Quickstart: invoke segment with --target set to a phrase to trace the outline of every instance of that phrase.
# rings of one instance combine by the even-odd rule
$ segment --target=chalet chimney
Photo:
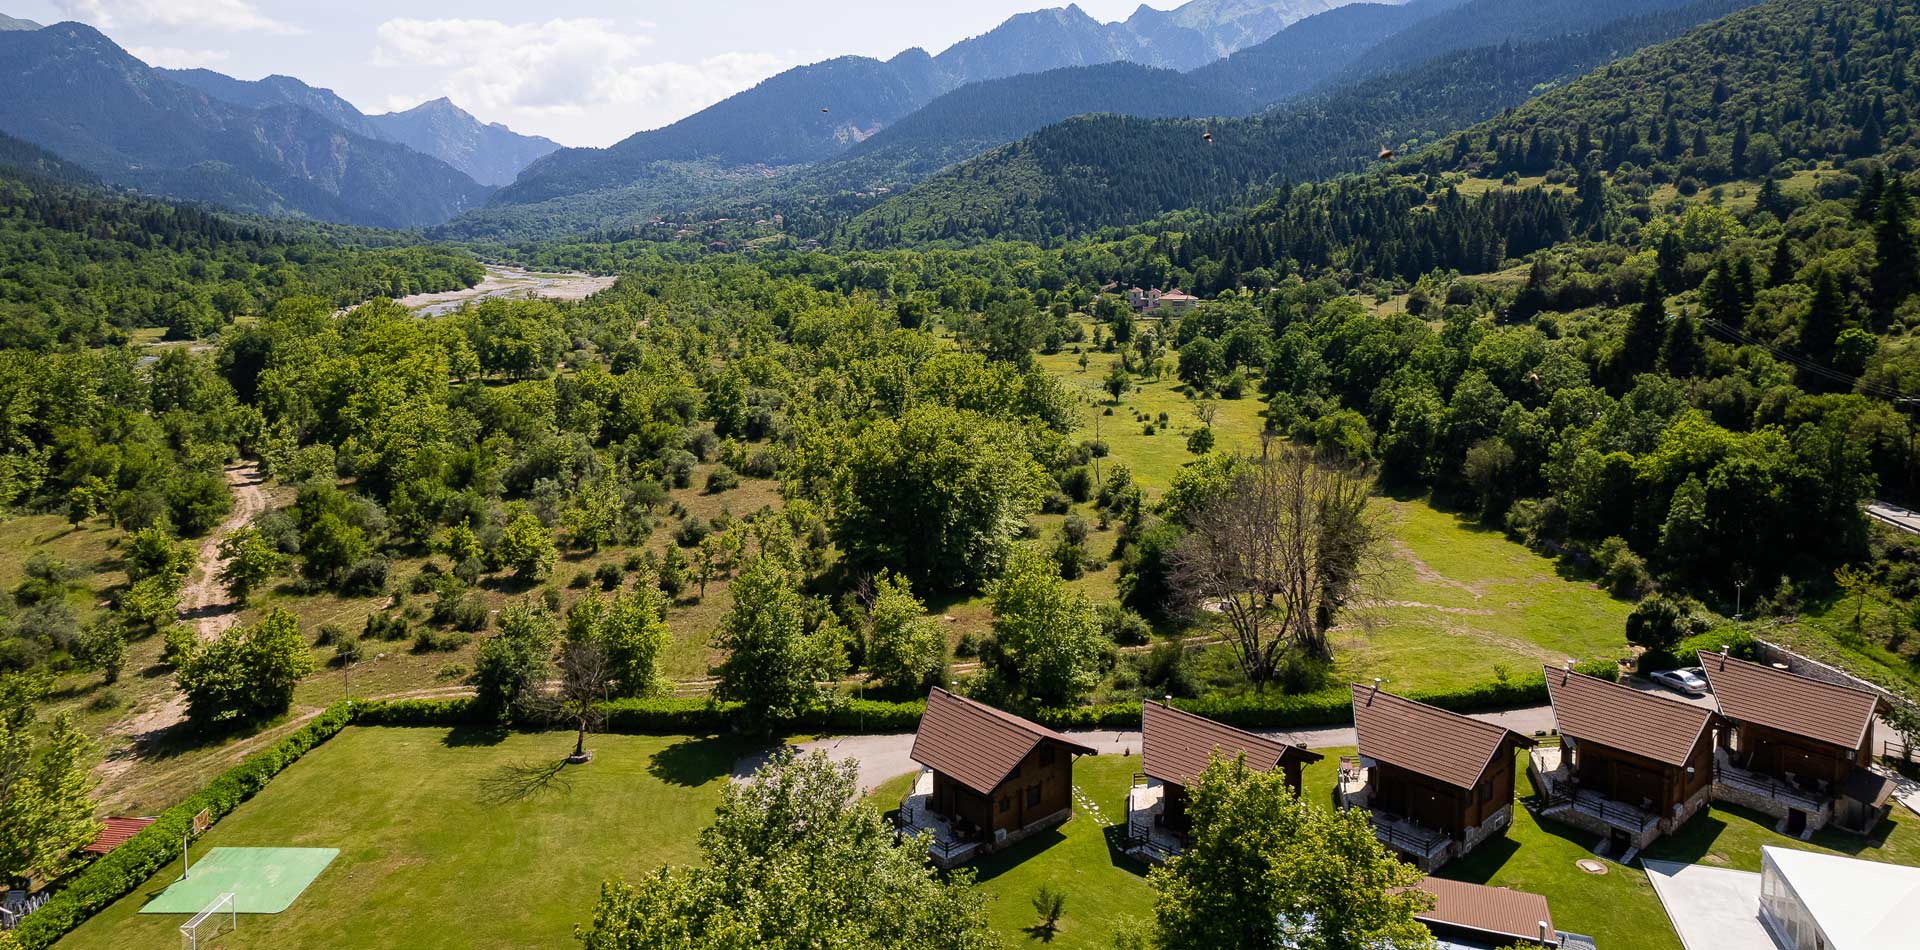
[[[1572,672],[1574,665],[1574,661],[1571,657],[1564,660],[1564,669],[1568,672]]]
[[[1723,644],[1720,652],[1723,657],[1730,655],[1730,645],[1726,644]]]
[[[1370,697],[1379,692],[1383,679],[1379,677],[1375,677],[1373,680],[1373,688]]]
[[[1539,937],[1542,943],[1547,943],[1551,940],[1552,934],[1550,926],[1547,921],[1538,921]]]

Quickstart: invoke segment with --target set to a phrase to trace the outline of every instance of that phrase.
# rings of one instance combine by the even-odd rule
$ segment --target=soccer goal
[[[180,928],[183,950],[200,950],[211,945],[211,941],[220,934],[237,931],[236,895],[232,892],[222,893]]]

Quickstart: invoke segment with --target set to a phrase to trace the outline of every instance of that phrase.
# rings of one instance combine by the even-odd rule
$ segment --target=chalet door
[[[1452,823],[1453,801],[1449,798],[1427,789],[1416,786],[1410,790],[1412,800],[1409,817],[1420,824],[1434,829],[1450,830]]]
[[[1635,807],[1642,807],[1643,802],[1653,802],[1657,809],[1661,796],[1661,777],[1656,771],[1638,767],[1625,763],[1617,763],[1614,779],[1614,792],[1611,796],[1614,800]]]

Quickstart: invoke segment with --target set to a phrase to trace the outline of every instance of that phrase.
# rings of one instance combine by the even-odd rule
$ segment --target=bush
[[[447,652],[459,649],[471,641],[471,634],[456,630],[444,631],[429,627],[422,627],[415,634],[412,647],[414,653]]]
[[[1674,662],[1677,644],[1683,639],[1705,633],[1708,627],[1699,604],[1690,598],[1662,595],[1642,600],[1628,616],[1624,627],[1627,642],[1645,648],[1640,663],[1642,670],[1668,668],[1685,664]]]
[[[595,580],[603,590],[610,591],[620,587],[625,578],[625,574],[620,565],[609,562],[601,565],[596,569],[593,576]]]
[[[334,641],[335,652],[331,662],[337,667],[359,662],[363,659],[364,653],[361,639],[349,633],[343,635]]]
[[[776,477],[779,471],[780,459],[778,454],[765,448],[757,448],[749,455],[743,468],[744,474],[756,478],[768,479]]]
[[[375,556],[362,559],[354,563],[347,572],[341,584],[341,593],[350,596],[373,596],[385,591],[388,583],[390,568],[390,562],[384,557]]]
[[[394,641],[406,639],[410,632],[410,625],[404,616],[388,613],[372,614],[366,619],[361,635],[363,639]]]
[[[484,598],[479,593],[471,593],[453,604],[447,613],[447,622],[456,630],[469,633],[476,633],[486,629],[490,620],[490,613]]]
[[[1121,646],[1131,646],[1142,645],[1148,642],[1153,630],[1142,615],[1119,604],[1110,604],[1101,605],[1100,618],[1103,632],[1114,643]]]
[[[710,523],[703,519],[690,515],[683,518],[674,532],[674,540],[679,546],[687,548],[697,547],[712,531]]]
[[[576,571],[571,577],[567,585],[569,589],[583,589],[589,586],[592,582],[592,573],[583,568]]]
[[[321,625],[318,629],[314,645],[321,646],[336,644],[346,637],[351,636],[350,632],[336,624],[328,623]]]
[[[706,492],[710,494],[716,494],[737,488],[740,483],[740,476],[731,468],[723,464],[710,471],[706,481]]]
[[[980,650],[979,643],[973,633],[962,633],[958,639],[954,648],[954,655],[958,658],[969,658],[978,657]]]

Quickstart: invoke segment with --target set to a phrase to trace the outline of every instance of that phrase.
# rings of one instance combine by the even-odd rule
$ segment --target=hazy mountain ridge
[[[254,110],[209,95],[147,66],[91,27],[65,22],[42,30],[0,32],[0,128],[84,167],[107,180],[179,198],[220,202],[241,210],[280,214],[296,213],[350,223],[390,227],[413,227],[440,222],[481,203],[489,191],[442,161],[329,122],[306,104],[276,104]]]

